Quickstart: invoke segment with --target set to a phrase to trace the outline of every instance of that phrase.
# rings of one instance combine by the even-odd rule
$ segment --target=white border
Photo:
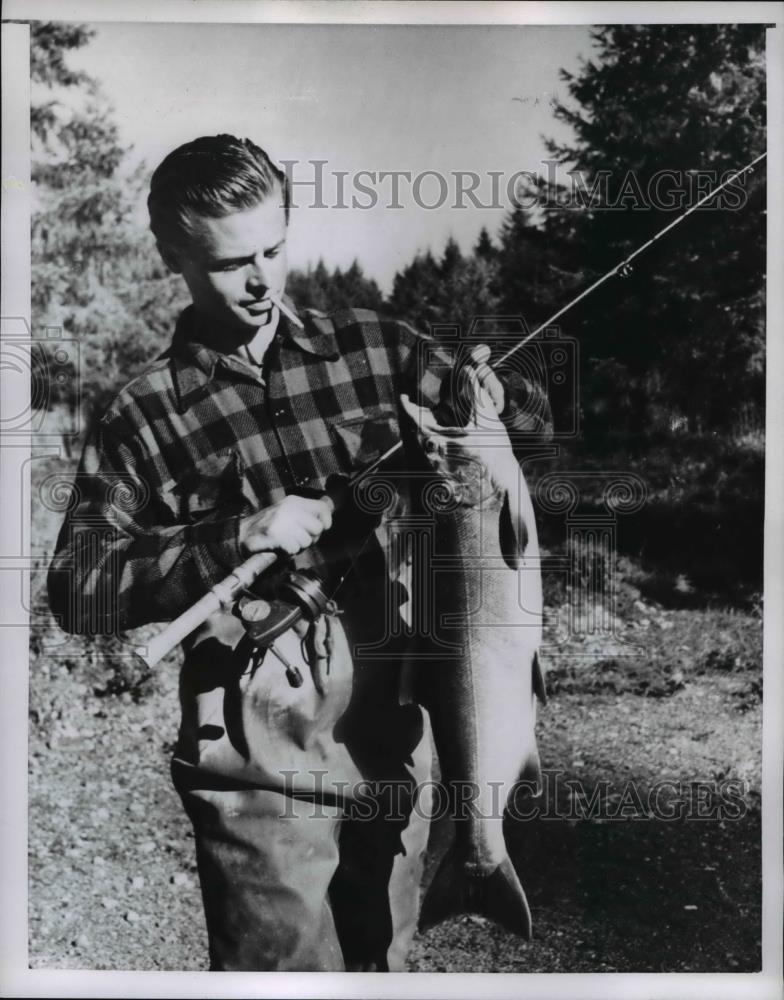
[[[178,22],[206,23],[415,24],[446,24],[549,25],[629,23],[771,23],[782,20],[782,4],[774,2],[672,2],[521,2],[517,0],[442,0],[330,0],[329,4],[321,0],[4,0],[3,19]]]
[[[784,662],[784,443],[784,394],[781,390],[781,379],[784,374],[784,283],[781,279],[784,242],[784,195],[781,188],[784,175],[784,137],[781,125],[784,120],[784,29],[780,13],[777,30],[768,31],[767,69],[768,129],[768,230],[767,234],[766,409],[765,595],[764,663],[762,820],[763,824],[763,928],[762,945],[764,970],[782,977],[782,915],[784,911],[784,863],[782,857],[784,802],[782,791],[784,779],[784,680],[781,667]]]
[[[784,373],[782,249],[782,123],[784,107],[784,3],[479,3],[381,2],[261,0],[5,0],[2,18],[94,21],[433,24],[556,24],[753,22],[777,25],[768,35],[769,158],[768,213],[768,368],[765,599],[765,694],[763,732],[763,971],[761,975],[663,974],[474,974],[257,974],[51,971],[26,969],[26,825],[26,672],[18,667],[27,661],[27,630],[20,627],[4,638],[0,694],[6,725],[0,726],[3,812],[0,816],[0,875],[5,903],[0,920],[0,993],[5,996],[147,997],[152,996],[211,997],[422,997],[581,997],[605,1000],[611,997],[748,998],[763,1000],[781,996],[782,836],[782,722],[784,642],[784,495],[784,395],[779,384]],[[22,165],[21,150],[29,150],[29,48],[20,41],[22,26],[3,26],[3,175],[29,179],[29,160]],[[2,315],[29,315],[29,212],[17,200],[3,197]]]
[[[0,627],[0,762],[0,800],[5,805],[0,816],[0,897],[4,902],[0,915],[0,993],[6,973],[27,958],[27,748],[29,633],[28,627]],[[29,28],[25,25],[2,26],[2,173],[3,185],[0,248],[0,317],[22,317],[30,325],[30,148],[29,107],[30,97]],[[0,508],[18,509],[18,495],[12,504],[3,503],[9,488],[18,494],[20,485],[10,474],[16,461],[30,458],[30,445],[15,440],[13,449],[0,446]],[[4,574],[0,569],[0,622],[27,620],[27,613],[20,607],[18,582],[23,573],[13,570]],[[11,389],[13,396],[12,413],[22,414],[29,411],[29,386],[0,370],[0,393]],[[0,553],[19,553],[19,522],[13,518],[0,516]],[[23,505],[22,514],[29,524],[30,510]],[[7,98],[13,94],[13,105]]]

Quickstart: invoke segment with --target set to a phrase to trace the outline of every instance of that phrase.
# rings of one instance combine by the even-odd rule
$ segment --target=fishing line
[[[691,214],[711,200],[719,192],[743,175],[750,172],[768,155],[767,150],[732,175],[657,233],[559,310],[538,326],[535,330],[528,334],[489,367],[493,370],[502,365],[534,338],[612,277],[621,276],[628,270],[631,262],[666,234],[682,222]],[[358,474],[352,481],[351,485],[373,472],[390,457],[402,448],[402,442],[398,442]]]
[[[723,182],[661,230],[567,304],[541,324],[499,359],[495,365],[501,365],[547,327],[612,277],[623,273],[634,259],[655,243],[668,232],[685,220],[688,216],[708,202],[719,192],[747,172],[752,172],[757,164],[767,156],[767,151],[763,153]]]
[[[243,587],[247,587],[278,559],[276,553],[262,552],[248,558],[228,576],[215,585],[194,605],[173,621],[160,633],[149,640],[146,647],[137,647],[137,651],[150,667],[154,666],[180,641],[221,607],[227,607],[233,602]],[[536,336],[613,276],[624,274],[632,261],[739,177],[750,172],[768,155],[764,152],[732,175],[657,233],[521,340],[492,365],[490,370],[503,364]],[[373,472],[388,459],[402,448],[402,441],[395,444],[348,480],[344,488],[350,489]],[[373,533],[371,531],[338,582],[335,592],[341,587]],[[296,325],[301,324],[276,297],[275,303]]]

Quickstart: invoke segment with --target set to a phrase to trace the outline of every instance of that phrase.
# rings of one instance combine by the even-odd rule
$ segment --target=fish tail
[[[469,912],[483,916],[494,921],[511,932],[530,941],[532,934],[531,916],[525,893],[508,855],[489,873],[474,873],[462,865],[453,846],[444,857],[424,898],[419,921],[419,930],[424,931],[449,917]]]

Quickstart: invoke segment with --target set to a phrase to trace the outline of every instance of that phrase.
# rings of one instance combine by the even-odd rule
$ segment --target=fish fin
[[[417,673],[413,665],[408,660],[404,660],[399,676],[398,695],[398,705],[419,704],[417,678]]]
[[[534,654],[532,669],[533,690],[542,705],[546,705],[548,700],[547,696],[544,672],[543,672],[537,650]]]
[[[524,520],[521,516],[513,516],[512,512],[509,492],[507,491],[504,497],[499,519],[499,545],[505,561],[510,569],[517,571],[523,568],[523,554],[528,543],[528,530]]]
[[[541,762],[538,750],[535,745],[532,752],[528,754],[519,772],[518,781],[532,786],[532,794],[537,795],[541,795],[542,785],[542,775]]]
[[[508,856],[491,872],[473,874],[461,865],[453,845],[444,857],[424,898],[419,921],[419,929],[423,931],[450,917],[466,913],[474,913],[490,919],[512,932],[528,940],[532,937],[531,915],[523,888]]]

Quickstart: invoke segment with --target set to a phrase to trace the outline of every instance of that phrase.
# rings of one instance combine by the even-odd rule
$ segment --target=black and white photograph
[[[2,995],[509,996],[780,996],[782,865],[781,191],[782,4],[72,3],[12,2],[3,5],[3,279],[0,416],[4,778]],[[136,973],[184,974],[145,982]]]

